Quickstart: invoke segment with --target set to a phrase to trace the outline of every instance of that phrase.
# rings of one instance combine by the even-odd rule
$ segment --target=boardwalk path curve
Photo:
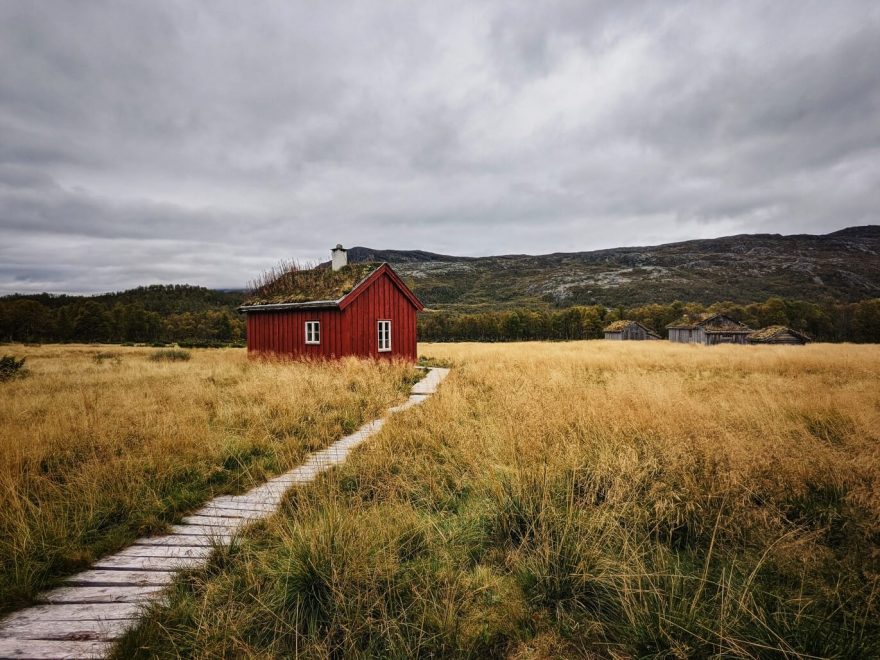
[[[120,552],[98,560],[91,569],[68,577],[65,586],[43,593],[38,599],[40,604],[13,613],[0,622],[0,658],[90,658],[106,656],[118,638],[135,626],[145,604],[158,600],[178,569],[202,567],[215,546],[228,544],[233,534],[251,522],[270,516],[277,510],[286,491],[293,486],[310,482],[319,474],[345,461],[350,452],[380,430],[385,422],[383,417],[364,425],[356,432],[309,456],[303,464],[241,495],[217,497],[173,527],[170,534],[141,538]],[[414,385],[407,402],[389,409],[387,413],[395,413],[419,404],[429,397],[448,373],[448,369],[430,368],[425,378]]]

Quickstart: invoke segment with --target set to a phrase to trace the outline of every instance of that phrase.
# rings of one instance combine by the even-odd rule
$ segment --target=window
[[[381,352],[386,352],[391,350],[391,320],[380,320],[378,323],[378,350]]]
[[[305,321],[305,344],[320,344],[320,321]]]

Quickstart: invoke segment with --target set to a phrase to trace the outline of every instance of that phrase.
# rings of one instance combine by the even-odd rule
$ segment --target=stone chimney
[[[337,244],[337,246],[331,250],[332,264],[332,270],[337,271],[347,265],[347,251],[341,244]]]

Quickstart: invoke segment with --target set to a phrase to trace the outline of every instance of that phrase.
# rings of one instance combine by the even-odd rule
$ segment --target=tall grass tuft
[[[153,352],[149,358],[151,361],[158,362],[170,362],[189,361],[192,357],[189,351],[181,349],[162,349]]]

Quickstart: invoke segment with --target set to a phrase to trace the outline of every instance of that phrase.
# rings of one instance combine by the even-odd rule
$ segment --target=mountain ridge
[[[417,250],[382,250],[358,245],[347,250],[351,262],[387,261],[399,272],[431,308],[465,311],[520,307],[557,307],[579,304],[626,305],[670,302],[677,300],[706,303],[718,301],[751,302],[775,296],[813,301],[831,300],[852,301],[880,296],[880,225],[862,225],[824,234],[744,234],[708,239],[696,239],[652,246],[634,246],[575,252],[557,252],[541,255],[514,254],[479,257],[464,257]]]
[[[534,255],[526,253],[514,253],[478,256],[449,255],[422,250],[379,249],[362,246],[355,246],[347,250],[350,260],[365,261],[388,255],[425,255],[429,261],[446,260],[472,261],[480,259],[503,258],[543,257],[592,254],[621,251],[655,249],[701,243],[708,243],[736,239],[762,238],[775,239],[824,238],[850,236],[880,239],[880,225],[860,225],[845,228],[824,234],[812,234],[746,233],[712,238],[688,239],[681,241],[651,245],[623,246],[569,252],[561,251]],[[403,260],[422,260],[411,257]],[[390,262],[395,259],[384,259]]]

